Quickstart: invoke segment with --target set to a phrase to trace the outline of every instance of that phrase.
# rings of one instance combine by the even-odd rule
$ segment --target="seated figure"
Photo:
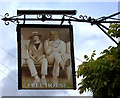
[[[48,64],[52,64],[53,66],[52,77],[53,75],[53,82],[55,83],[59,82],[58,81],[57,77],[59,76],[59,70],[61,66],[63,70],[64,69],[65,69],[67,63],[68,66],[68,61],[70,64],[70,55],[68,54],[66,54],[66,46],[65,42],[59,39],[58,36],[58,32],[56,31],[51,31],[50,34],[49,38],[44,42],[44,46],[46,57],[48,61]]]
[[[40,40],[41,35],[39,34],[37,33],[39,32],[33,32],[31,37],[30,37],[29,52],[29,58],[27,60],[28,67],[30,71],[31,75],[31,76],[35,78],[35,82],[34,80],[35,84],[36,82],[40,82],[40,79],[37,72],[35,65],[35,63],[39,63],[37,64],[41,65],[41,74],[42,76],[41,81],[43,85],[46,85],[46,80],[45,76],[47,75],[47,71],[48,63],[46,57],[45,59],[44,50],[43,44]]]

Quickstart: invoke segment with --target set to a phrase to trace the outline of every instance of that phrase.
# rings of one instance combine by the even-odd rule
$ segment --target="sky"
[[[80,95],[78,90],[56,90],[58,91],[53,90],[49,90],[41,91],[43,90],[35,91],[36,90],[32,91],[30,90],[26,91],[18,91],[17,86],[17,82],[18,76],[17,78],[18,73],[17,46],[17,39],[16,24],[10,23],[7,27],[4,23],[4,21],[0,20],[0,67],[0,77],[1,81],[0,90],[2,95],[5,96],[11,95],[12,96],[16,96],[21,95],[26,96],[24,95],[39,96],[88,96],[92,96],[92,92],[84,92],[84,93]],[[36,10],[34,9],[41,10],[77,10],[77,15],[76,13],[75,17],[79,17],[79,15],[86,15],[96,19],[103,16],[108,16],[117,12],[118,12],[118,2],[114,0],[106,0],[106,2],[102,2],[98,0],[99,2],[84,0],[87,2],[79,2],[79,0],[76,0],[68,2],[69,1],[63,2],[54,1],[52,2],[48,1],[44,2],[40,2],[37,0],[34,1],[32,0],[28,2],[23,0],[19,1],[11,2],[8,0],[1,0],[0,3],[0,19],[2,18],[1,15],[4,16],[5,13],[9,13],[10,16],[14,16],[17,14],[17,10],[25,9],[28,10]],[[92,25],[88,23],[84,23],[72,22],[73,27],[74,39],[74,45],[75,65],[77,71],[77,66],[81,64],[84,60],[83,58],[86,53],[89,57],[94,49],[95,51],[96,49],[97,56],[96,54],[96,58],[101,55],[98,54],[110,46],[116,46],[116,44],[109,38],[95,25],[91,26]],[[76,80],[78,84],[81,80],[81,78]],[[44,22],[47,23],[51,24],[51,22]],[[109,26],[109,23],[104,25]],[[55,22],[59,24],[61,23],[59,22]],[[67,24],[69,23],[64,23]]]

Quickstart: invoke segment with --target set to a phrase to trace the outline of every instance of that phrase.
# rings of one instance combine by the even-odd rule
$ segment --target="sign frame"
[[[21,89],[73,89],[76,90],[76,83],[75,68],[74,53],[74,49],[73,34],[73,26],[71,25],[56,25],[42,24],[18,24],[17,27],[17,34],[18,48],[18,87],[19,91]],[[71,59],[72,73],[72,87],[70,88],[62,88],[58,87],[58,88],[57,87],[53,88],[36,88],[38,87],[28,88],[30,87],[26,88],[22,87],[22,73],[21,58],[22,58],[21,53],[21,47],[22,41],[21,43],[21,38],[22,28],[24,32],[24,29],[31,29],[31,32],[33,28],[34,29],[42,29],[40,28],[45,29],[56,29],[54,30],[60,29],[62,30],[63,29],[68,29],[69,31],[69,38],[68,38],[70,42],[70,48],[71,56],[70,54]],[[59,30],[57,30],[59,31],[61,31]],[[34,31],[36,30],[33,30]]]

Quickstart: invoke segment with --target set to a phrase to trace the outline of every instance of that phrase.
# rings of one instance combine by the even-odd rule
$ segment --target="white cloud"
[[[96,57],[100,56],[99,54],[105,49],[109,47],[111,44],[111,46],[115,46],[116,44],[106,35],[105,35],[103,31],[98,28],[98,27],[94,25],[92,26],[89,24],[82,23],[78,24],[78,22],[75,26],[74,24],[74,44],[75,48],[74,46],[75,50],[74,48],[75,52],[75,56],[81,60],[84,60],[83,57],[86,53],[89,57],[90,56],[93,50],[98,50],[96,51],[97,55]],[[108,25],[106,25],[108,28],[109,23]]]

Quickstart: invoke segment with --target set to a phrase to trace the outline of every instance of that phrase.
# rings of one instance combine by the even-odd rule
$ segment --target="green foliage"
[[[101,51],[102,56],[98,57],[95,61],[94,57],[96,54],[94,49],[93,53],[92,53],[90,58],[86,55],[84,56],[85,60],[81,65],[80,64],[77,71],[76,71],[78,79],[81,75],[83,77],[82,81],[79,84],[80,95],[82,93],[88,89],[88,90],[93,92],[93,96],[98,96],[98,98],[103,98],[105,96],[111,96],[118,97],[116,96],[120,95],[120,45],[116,46],[118,47],[113,47],[111,46],[106,49],[102,52]],[[111,32],[109,29],[109,35],[113,36],[117,38],[119,35],[116,31],[115,33],[117,34],[111,33],[114,27],[114,29],[119,31],[118,28],[120,25],[116,24],[110,24]]]
[[[116,38],[120,37],[120,24],[114,23],[110,23],[109,29],[108,32],[109,35]]]

